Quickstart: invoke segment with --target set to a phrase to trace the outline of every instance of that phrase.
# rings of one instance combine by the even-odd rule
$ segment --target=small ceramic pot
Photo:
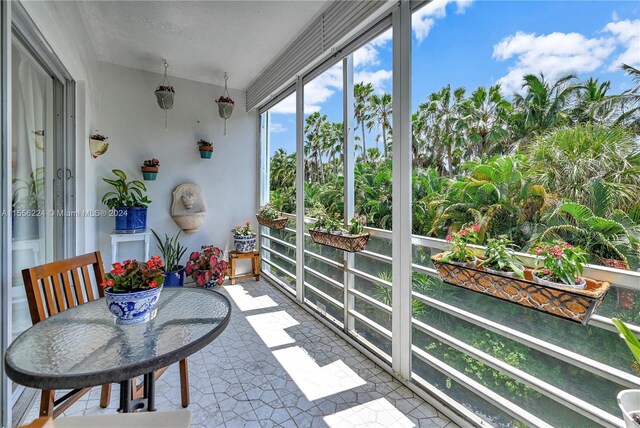
[[[200,157],[203,159],[211,159],[213,147],[211,146],[201,146],[200,148],[199,146]]]
[[[146,181],[155,181],[158,173],[159,169],[158,167],[148,166],[143,166],[145,165],[141,166],[141,170],[143,175],[143,179]]]
[[[172,287],[180,287],[184,285],[185,267],[183,266],[178,266],[178,270],[174,271],[164,272],[165,280],[163,286]]]
[[[234,244],[236,251],[243,253],[248,253],[254,251],[256,244],[256,233],[251,235],[234,235]]]
[[[94,159],[103,154],[108,150],[109,144],[106,140],[90,139],[90,152],[92,156]]]
[[[111,287],[105,289],[105,299],[109,310],[116,318],[116,323],[125,325],[142,323],[149,321],[152,312],[156,307],[163,286],[155,288],[129,293],[115,293],[111,292]]]
[[[550,281],[539,277],[535,274],[538,272],[534,270],[532,274],[534,281],[539,284],[555,288],[560,287],[568,288],[580,290],[584,289],[586,286],[586,281],[583,277],[579,277],[580,281],[578,284],[572,285]]]

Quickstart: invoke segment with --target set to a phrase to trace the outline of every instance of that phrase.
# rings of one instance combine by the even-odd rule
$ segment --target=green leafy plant
[[[110,272],[105,275],[107,279],[99,285],[102,287],[111,287],[111,292],[120,293],[129,293],[141,291],[162,286],[165,278],[162,270],[163,264],[159,256],[153,256],[146,262],[141,262],[134,260],[127,260],[121,263],[119,262],[113,264]]]
[[[446,235],[446,241],[451,244],[451,249],[442,256],[441,261],[448,262],[448,261],[465,262],[473,261],[475,258],[473,251],[466,246],[469,244],[473,244],[477,242],[478,233],[480,232],[480,226],[473,222],[472,224],[465,226],[455,233]]]
[[[111,209],[123,207],[147,207],[151,202],[144,194],[147,190],[145,185],[141,181],[135,180],[127,182],[127,176],[122,170],[114,169],[111,171],[116,175],[117,179],[103,178],[104,181],[114,187],[116,191],[110,191],[104,194],[102,198],[102,203],[106,204]]]
[[[349,225],[349,233],[355,235],[363,233],[364,229],[364,225],[366,225],[366,220],[367,222],[366,216],[362,216],[356,215],[350,220]]]
[[[39,167],[31,172],[28,179],[14,178],[12,182],[14,189],[12,197],[12,203],[13,209],[33,209],[44,206],[44,167]]]
[[[231,231],[234,235],[239,236],[248,236],[255,235],[255,231],[252,228],[250,221],[246,221],[245,225],[243,226],[238,226],[234,227]]]
[[[542,268],[535,271],[536,276],[550,281],[572,285],[578,284],[580,280],[579,276],[582,274],[584,266],[587,262],[586,257],[586,253],[578,247],[574,247],[569,244],[558,241],[551,243],[543,243],[534,248],[536,256],[535,263],[538,265],[542,264]]]
[[[282,216],[280,212],[279,212],[275,209],[269,204],[266,204],[261,207],[259,213],[258,211],[258,216],[269,220],[273,220],[277,219],[282,218]]]
[[[620,320],[616,318],[612,318],[612,321],[615,326],[631,351],[637,363],[640,364],[640,342],[633,332]]]
[[[157,246],[161,253],[164,260],[164,272],[172,272],[180,269],[180,261],[187,249],[187,247],[181,245],[178,240],[181,233],[180,230],[174,237],[170,237],[165,233],[164,241],[163,242],[153,228],[152,232],[157,242]]]
[[[332,216],[323,216],[325,217],[320,217],[316,223],[314,223],[311,229],[316,230],[324,229],[325,232],[331,233],[342,230],[342,223],[339,218]]]
[[[502,235],[500,237],[488,239],[484,253],[485,259],[478,265],[505,272],[513,272],[518,278],[524,278],[524,273],[522,269],[522,265],[514,255],[513,251],[509,249],[511,242],[506,236]]]

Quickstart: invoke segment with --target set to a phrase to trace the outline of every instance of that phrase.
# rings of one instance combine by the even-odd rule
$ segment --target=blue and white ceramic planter
[[[156,306],[163,286],[155,288],[131,293],[112,293],[110,287],[105,290],[105,297],[108,308],[112,314],[116,316],[116,324],[136,324],[146,322],[149,320],[152,312]]]
[[[256,243],[256,233],[251,235],[234,235],[234,244],[236,251],[243,253],[247,253],[251,252],[255,249]]]

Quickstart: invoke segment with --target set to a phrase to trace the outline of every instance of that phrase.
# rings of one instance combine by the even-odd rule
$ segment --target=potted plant
[[[103,154],[108,150],[109,144],[107,141],[108,137],[98,134],[97,129],[95,134],[91,135],[90,140],[90,150],[91,154],[94,159]]]
[[[513,251],[509,249],[511,242],[506,236],[502,235],[496,239],[488,239],[484,253],[484,259],[477,265],[490,273],[499,273],[508,276],[514,276],[520,278],[524,278],[524,267],[514,255]]]
[[[215,101],[218,106],[219,112],[220,117],[225,120],[231,118],[235,104],[234,100],[231,97],[222,95]]]
[[[541,284],[554,287],[558,286],[579,289],[584,289],[586,284],[586,279],[580,276],[587,261],[585,252],[579,248],[563,242],[555,241],[552,243],[540,243],[534,249],[536,256],[536,266],[542,267],[532,271],[533,277],[535,281]]]
[[[147,181],[155,181],[157,174],[159,170],[160,163],[158,159],[152,158],[144,161],[142,167],[141,165],[141,170],[143,174],[143,179]]]
[[[230,231],[234,234],[234,246],[236,250],[241,253],[248,253],[254,251],[256,243],[256,234],[252,228],[251,222],[247,221],[244,226],[237,226]]]
[[[288,218],[284,216],[278,211],[271,206],[270,204],[266,204],[260,208],[260,211],[256,215],[259,224],[275,229],[283,229],[287,226]]]
[[[627,428],[636,428],[640,427],[640,389],[630,389],[621,391],[617,397],[618,404],[623,413],[623,417]],[[633,332],[619,319],[613,318],[612,321],[634,356],[636,364],[640,364],[640,342]]]
[[[364,250],[368,241],[370,233],[363,233],[366,222],[366,217],[356,215],[349,223],[349,230],[343,230],[341,220],[336,216],[323,216],[308,230],[313,242],[350,252],[356,252]]]
[[[116,179],[103,178],[104,181],[114,187],[114,191],[109,191],[103,195],[102,202],[112,210],[115,217],[116,231],[124,233],[133,233],[145,230],[146,226],[147,207],[151,201],[142,193],[147,191],[145,184],[140,181],[134,180],[127,183],[127,177],[125,173],[117,168],[111,171],[116,175]]]
[[[161,253],[164,260],[164,265],[163,269],[165,277],[165,286],[183,286],[184,282],[184,277],[185,267],[180,265],[180,261],[186,251],[187,248],[181,245],[178,240],[181,232],[180,230],[175,236],[170,237],[165,233],[164,241],[162,241],[156,232],[152,228],[152,232],[157,242],[157,246]]]
[[[451,244],[451,249],[443,254],[440,258],[440,262],[449,262],[455,264],[459,264],[471,266],[475,266],[477,262],[477,258],[472,250],[468,248],[468,244],[473,244],[477,243],[478,234],[480,231],[480,226],[475,223],[463,226],[457,233],[446,235],[446,241]]]
[[[156,96],[159,107],[164,110],[168,110],[172,108],[174,103],[174,99],[175,91],[172,85],[164,85],[160,84],[154,92]]]
[[[106,280],[100,284],[105,290],[105,299],[110,312],[116,316],[116,324],[135,324],[148,321],[157,303],[165,279],[162,269],[162,262],[159,256],[154,256],[146,262],[139,262],[135,260],[127,260],[121,263],[114,263],[110,272],[106,274]]]
[[[200,157],[203,159],[211,159],[212,156],[213,144],[203,139],[200,139],[197,143],[199,151],[200,151]]]
[[[198,286],[209,287],[222,284],[226,275],[228,275],[228,263],[222,259],[223,253],[219,248],[212,245],[202,246],[200,252],[192,252],[186,265],[185,272],[195,281]]]

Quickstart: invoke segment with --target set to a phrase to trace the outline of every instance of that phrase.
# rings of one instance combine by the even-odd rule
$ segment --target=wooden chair
[[[91,253],[22,270],[22,272],[31,318],[34,325],[43,320],[62,311],[104,296],[103,289],[97,285],[106,280],[100,251]],[[54,390],[43,390],[41,394],[40,416],[48,416],[57,417],[92,388],[75,389],[56,400]],[[179,362],[180,370],[182,407],[187,407],[189,402],[188,364],[186,359]],[[102,408],[108,407],[111,393],[111,384],[102,385],[100,404]],[[132,385],[132,400],[143,396],[143,382]],[[89,268],[92,268],[98,291],[98,298],[94,293]],[[156,371],[156,379],[165,371],[166,367]]]

